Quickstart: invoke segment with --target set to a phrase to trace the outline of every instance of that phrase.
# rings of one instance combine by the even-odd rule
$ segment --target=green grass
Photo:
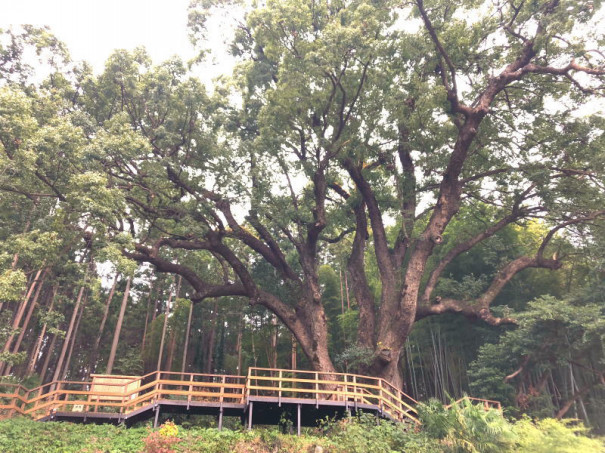
[[[0,421],[0,452],[7,453],[72,453],[162,453],[179,452],[252,453],[271,452],[298,453],[322,451],[326,453],[389,453],[394,452],[417,453],[488,453],[492,452],[565,453],[592,453],[605,452],[604,440],[587,437],[587,429],[576,423],[546,419],[534,422],[526,418],[514,422],[505,419],[496,411],[486,412],[475,406],[465,403],[446,410],[442,405],[433,402],[420,407],[420,415],[424,425],[419,430],[380,420],[368,415],[336,422],[324,422],[318,428],[306,430],[303,436],[281,434],[276,427],[248,431],[241,428],[221,431],[200,426],[188,420],[186,427],[167,424],[155,431],[148,426],[128,428],[109,425],[88,425],[59,422],[36,422],[23,418]]]

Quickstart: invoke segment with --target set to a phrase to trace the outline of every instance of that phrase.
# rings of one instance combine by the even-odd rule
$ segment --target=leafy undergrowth
[[[547,419],[534,422],[526,418],[515,422],[508,421],[495,411],[485,411],[467,402],[447,409],[435,402],[421,406],[420,413],[424,427],[417,431],[366,415],[337,422],[323,423],[320,428],[308,430],[300,437],[282,434],[275,428],[251,430],[218,430],[211,428],[190,427],[186,429],[169,422],[154,431],[149,427],[126,428],[107,425],[87,425],[55,422],[43,423],[22,418],[0,421],[0,452],[42,453],[51,452],[72,453],[171,453],[175,452],[258,453],[270,452],[299,453],[303,452],[364,453],[368,452],[379,453],[403,452],[410,453],[454,453],[529,452],[592,453],[605,452],[602,440],[587,437],[585,428],[577,424]]]

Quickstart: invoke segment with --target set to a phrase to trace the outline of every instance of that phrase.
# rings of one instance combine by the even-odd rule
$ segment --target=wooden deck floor
[[[0,384],[0,418],[21,415],[42,421],[57,420],[87,423],[123,423],[130,425],[138,421],[153,418],[156,425],[161,413],[212,415],[218,417],[218,425],[221,429],[224,416],[238,416],[249,428],[254,424],[278,424],[284,413],[289,414],[290,419],[298,427],[315,425],[317,421],[326,417],[340,417],[349,412],[367,411],[400,422],[417,424],[416,401],[382,379],[351,374],[335,373],[325,374],[307,371],[260,368],[250,368],[247,376],[218,375],[157,371],[144,376],[96,376],[88,382],[63,381],[53,382],[31,390],[15,384]],[[482,400],[488,406],[499,407],[499,403]]]

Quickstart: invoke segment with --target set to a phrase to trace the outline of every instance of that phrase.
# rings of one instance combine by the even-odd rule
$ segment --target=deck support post
[[[300,436],[301,434],[301,403],[297,404],[297,436]]]
[[[156,428],[158,427],[158,424],[160,412],[160,407],[158,404],[155,409],[155,415],[153,427]]]
[[[223,418],[223,407],[221,406],[219,410],[218,425],[218,430],[220,431],[222,430]]]
[[[253,419],[253,402],[249,402],[248,417],[248,429],[249,431],[252,427]]]

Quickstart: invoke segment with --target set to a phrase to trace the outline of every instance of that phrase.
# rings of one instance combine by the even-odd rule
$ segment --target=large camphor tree
[[[328,348],[329,335],[318,267],[331,259],[335,249],[346,254],[350,282],[359,311],[357,347],[368,354],[364,371],[400,384],[399,357],[415,320],[451,311],[494,325],[514,322],[514,317],[494,315],[490,305],[517,273],[529,268],[559,269],[565,256],[557,252],[561,234],[600,221],[604,204],[603,170],[605,162],[602,107],[605,67],[599,23],[603,16],[599,1],[410,1],[315,1],[281,0],[248,11],[230,48],[239,62],[233,75],[210,96],[177,59],[154,67],[143,52],[116,52],[100,76],[82,75],[75,91],[77,121],[90,143],[82,150],[91,191],[106,193],[112,208],[87,212],[86,221],[93,238],[121,248],[126,257],[181,276],[189,283],[193,302],[220,296],[242,296],[272,312],[293,333],[314,370],[328,373],[336,371]],[[532,220],[544,229],[543,239],[528,253],[502,263],[476,295],[453,298],[441,281],[450,262],[506,228]],[[191,31],[203,42],[207,17],[223,4],[193,3],[190,10]],[[482,211],[482,222],[474,222],[454,238],[447,231],[461,212]],[[367,266],[377,266],[379,286],[369,284]],[[207,260],[214,260],[216,272],[208,273]],[[259,263],[272,270],[259,276]],[[106,203],[92,198],[92,205]]]

